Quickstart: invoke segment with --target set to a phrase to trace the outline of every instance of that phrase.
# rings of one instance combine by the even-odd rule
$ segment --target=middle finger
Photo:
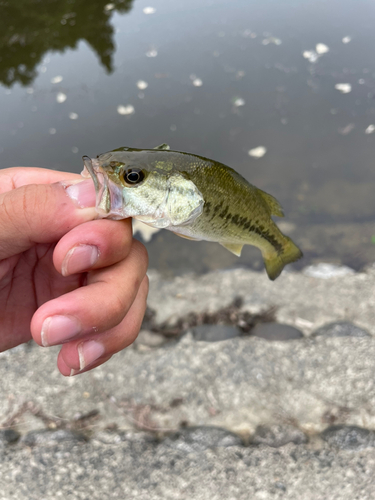
[[[120,323],[131,306],[137,294],[140,285],[146,273],[148,260],[146,249],[140,242],[133,240],[129,254],[126,259],[109,267],[88,273],[87,278],[87,285],[52,300],[42,305],[35,313],[31,323],[31,332],[35,341],[40,345],[47,346],[62,344],[69,341],[109,330]]]
[[[98,269],[112,265],[124,259],[129,253],[132,243],[132,234],[131,219],[127,219],[119,221],[107,220],[99,220],[89,221],[74,228],[62,237],[55,247],[53,258],[55,267],[63,276],[67,276],[78,273],[94,269]]]

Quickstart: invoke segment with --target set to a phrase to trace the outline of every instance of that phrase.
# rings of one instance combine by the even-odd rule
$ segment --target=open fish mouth
[[[89,178],[91,177],[94,183],[96,194],[96,209],[101,218],[122,219],[126,217],[123,210],[124,206],[122,189],[109,179],[108,175],[103,170],[100,166],[98,160],[89,158],[88,156],[83,156],[84,168],[81,174],[84,178]]]

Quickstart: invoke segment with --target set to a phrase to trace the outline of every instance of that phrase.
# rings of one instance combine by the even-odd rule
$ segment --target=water
[[[2,167],[26,165],[81,172],[83,153],[92,156],[124,145],[148,149],[166,141],[173,149],[192,152],[218,160],[235,168],[252,183],[276,196],[287,214],[279,224],[303,249],[305,257],[296,267],[316,261],[342,263],[358,269],[375,260],[375,171],[374,166],[375,126],[375,60],[373,56],[375,5],[371,0],[285,0],[210,0],[90,1],[24,0],[15,2],[0,1],[0,158]],[[166,231],[161,231],[147,244],[151,266],[165,272],[175,273],[241,266],[262,267],[259,251],[247,246],[239,260],[217,244],[185,241]]]

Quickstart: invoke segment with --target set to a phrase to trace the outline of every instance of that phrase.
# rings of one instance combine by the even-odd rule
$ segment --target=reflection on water
[[[0,82],[9,87],[18,81],[23,85],[30,84],[37,74],[36,67],[41,61],[46,52],[63,52],[68,48],[76,48],[79,41],[84,39],[96,53],[101,63],[109,73],[113,70],[112,56],[115,48],[113,40],[114,31],[109,21],[113,11],[126,12],[130,10],[133,0],[115,0],[109,4],[106,0],[17,0],[15,1],[0,1]]]
[[[209,157],[233,167],[252,183],[275,196],[284,208],[286,219],[281,221],[282,228],[303,250],[306,258],[297,265],[305,265],[314,260],[326,260],[349,265],[358,269],[375,260],[375,176],[374,161],[375,139],[375,60],[373,56],[375,3],[371,0],[284,0],[143,0],[131,1],[35,0],[0,1],[0,166],[31,165],[80,172],[82,168],[81,155],[91,156],[123,146],[151,148],[165,142],[175,149]],[[173,272],[194,270],[201,271],[238,265],[262,266],[258,251],[246,247],[240,260],[216,244],[187,242],[163,230],[147,243],[152,267]]]

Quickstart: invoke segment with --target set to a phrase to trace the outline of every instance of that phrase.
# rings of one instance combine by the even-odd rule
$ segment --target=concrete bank
[[[46,498],[235,499],[250,498],[373,499],[375,464],[375,278],[375,268],[363,273],[339,275],[326,279],[307,276],[301,273],[285,273],[273,284],[264,275],[245,270],[179,277],[169,281],[152,272],[149,305],[151,311],[138,341],[102,367],[84,375],[66,379],[55,368],[57,350],[25,345],[0,355],[0,424],[0,499]],[[215,341],[215,319],[230,329],[227,340]],[[209,334],[198,325],[208,319],[211,324]],[[181,331],[171,338],[169,333],[178,324]],[[228,332],[217,327],[222,339]],[[209,342],[195,339],[209,335]],[[256,327],[251,322],[253,317],[258,318]],[[279,324],[295,327],[289,331]]]

